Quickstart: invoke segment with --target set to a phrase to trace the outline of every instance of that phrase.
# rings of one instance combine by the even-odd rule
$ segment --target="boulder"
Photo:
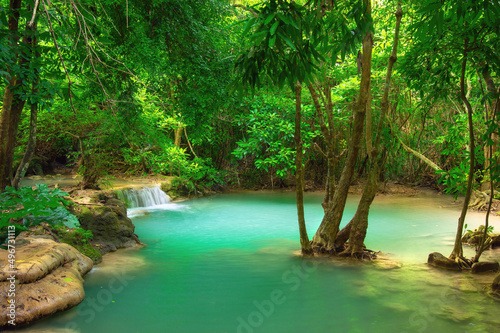
[[[64,243],[57,243],[50,239],[26,237],[24,242],[16,242],[14,270],[10,267],[8,259],[9,252],[0,248],[0,298],[8,302],[3,302],[0,306],[2,314],[10,314],[8,299],[15,299],[15,321],[16,327],[22,326],[37,320],[78,305],[84,299],[83,276],[92,268],[93,264],[91,259],[83,255],[74,248]],[[12,328],[9,316],[4,315],[0,317],[0,330]],[[16,280],[15,286],[13,289],[10,278],[14,275]],[[12,296],[12,292],[15,288],[15,297]]]
[[[453,260],[448,258],[437,252],[434,252],[428,255],[428,264],[436,267],[441,268],[452,270],[461,270],[461,269],[458,263]]]
[[[499,263],[495,261],[496,262],[477,262],[472,265],[471,269],[471,273],[475,273],[494,272],[498,272],[500,267],[499,268]]]
[[[114,251],[121,248],[133,247],[137,245],[143,245],[138,238],[138,236],[134,233],[135,227],[130,218],[127,217],[127,210],[124,202],[114,198],[108,198],[102,205],[95,205],[83,206],[77,214],[82,228],[92,231],[93,237],[92,244],[103,254]]]

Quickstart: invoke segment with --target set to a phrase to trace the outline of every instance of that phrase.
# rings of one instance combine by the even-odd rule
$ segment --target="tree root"
[[[460,257],[455,257],[454,259],[456,263],[457,263],[461,270],[469,270],[471,267],[473,263],[472,260],[466,258],[462,256]]]
[[[353,258],[362,261],[371,261],[377,258],[380,251],[376,251],[368,249],[365,246],[362,251],[352,252],[348,242],[347,243],[333,249],[327,248],[324,244],[313,243],[311,240],[311,246],[313,253],[325,256],[328,256],[344,258]]]

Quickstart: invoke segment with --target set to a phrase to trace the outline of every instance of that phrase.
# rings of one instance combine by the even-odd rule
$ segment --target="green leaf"
[[[266,25],[270,23],[272,19],[275,19],[273,18],[277,15],[275,13],[271,13],[266,19],[264,23]]]
[[[274,35],[279,25],[279,21],[277,21],[271,26],[270,30],[270,34],[273,35]]]
[[[276,37],[278,36],[274,35],[271,39],[270,37],[269,44],[269,48],[273,48],[275,44],[276,40]]]
[[[297,50],[295,46],[292,41],[283,35],[282,33],[278,32],[277,34],[279,35],[281,39],[285,41],[288,45],[289,47],[296,51],[297,51]]]
[[[285,24],[289,25],[291,24],[289,19],[284,15],[280,13],[277,13],[278,16],[280,20],[284,22]]]
[[[257,18],[251,18],[249,19],[248,19],[245,25],[243,30],[242,35],[246,35],[255,23],[256,19]]]

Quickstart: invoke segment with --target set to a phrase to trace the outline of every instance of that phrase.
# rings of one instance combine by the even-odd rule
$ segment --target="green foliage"
[[[90,230],[86,230],[82,228],[69,229],[62,225],[54,225],[53,229],[55,233],[59,238],[61,242],[68,244],[76,248],[78,251],[92,259],[94,262],[102,260],[102,256],[98,250],[92,246],[91,242],[93,238],[93,234]]]
[[[262,96],[249,101],[249,113],[241,115],[238,119],[238,125],[246,131],[244,138],[237,142],[237,147],[232,153],[237,159],[242,160],[247,158],[251,158],[256,168],[272,174],[275,173],[280,179],[285,179],[289,172],[293,173],[295,169],[294,126],[293,104],[291,100],[287,98],[283,99],[270,95],[260,95]],[[302,135],[304,143],[304,150],[308,150],[311,146],[314,138],[319,135],[319,130],[312,130],[305,122],[302,131]],[[313,113],[311,108],[306,108],[305,118],[310,119]]]
[[[16,236],[21,231],[45,222],[53,226],[63,224],[68,227],[73,228],[79,226],[78,219],[66,209],[70,203],[63,198],[69,194],[58,189],[49,189],[46,184],[38,184],[35,189],[28,186],[22,187],[18,190],[12,187],[7,187],[5,191],[0,194],[0,212],[2,212],[0,219],[0,239],[2,242],[6,238],[7,228],[11,223],[11,219],[15,222],[21,223],[14,223],[16,229]]]
[[[236,60],[235,65],[239,74],[235,84],[238,89],[247,84],[253,89],[261,86],[268,81],[281,87],[286,83],[292,90],[297,81],[308,83],[313,81],[320,68],[321,63],[327,62],[327,57],[335,64],[339,52],[343,61],[347,54],[354,53],[366,30],[372,29],[371,17],[365,17],[365,7],[363,1],[342,1],[332,3],[332,8],[322,15],[319,8],[319,3],[315,1],[302,5],[294,1],[266,1],[251,7],[258,17],[250,17],[242,22],[244,26],[242,36],[248,36],[244,50]]]

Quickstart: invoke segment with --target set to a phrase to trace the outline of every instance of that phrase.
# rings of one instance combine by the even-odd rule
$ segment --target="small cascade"
[[[161,190],[160,185],[156,187],[147,188],[139,189],[130,189],[122,190],[118,191],[119,198],[125,202],[129,208],[150,207],[168,204],[170,203],[170,197]]]

